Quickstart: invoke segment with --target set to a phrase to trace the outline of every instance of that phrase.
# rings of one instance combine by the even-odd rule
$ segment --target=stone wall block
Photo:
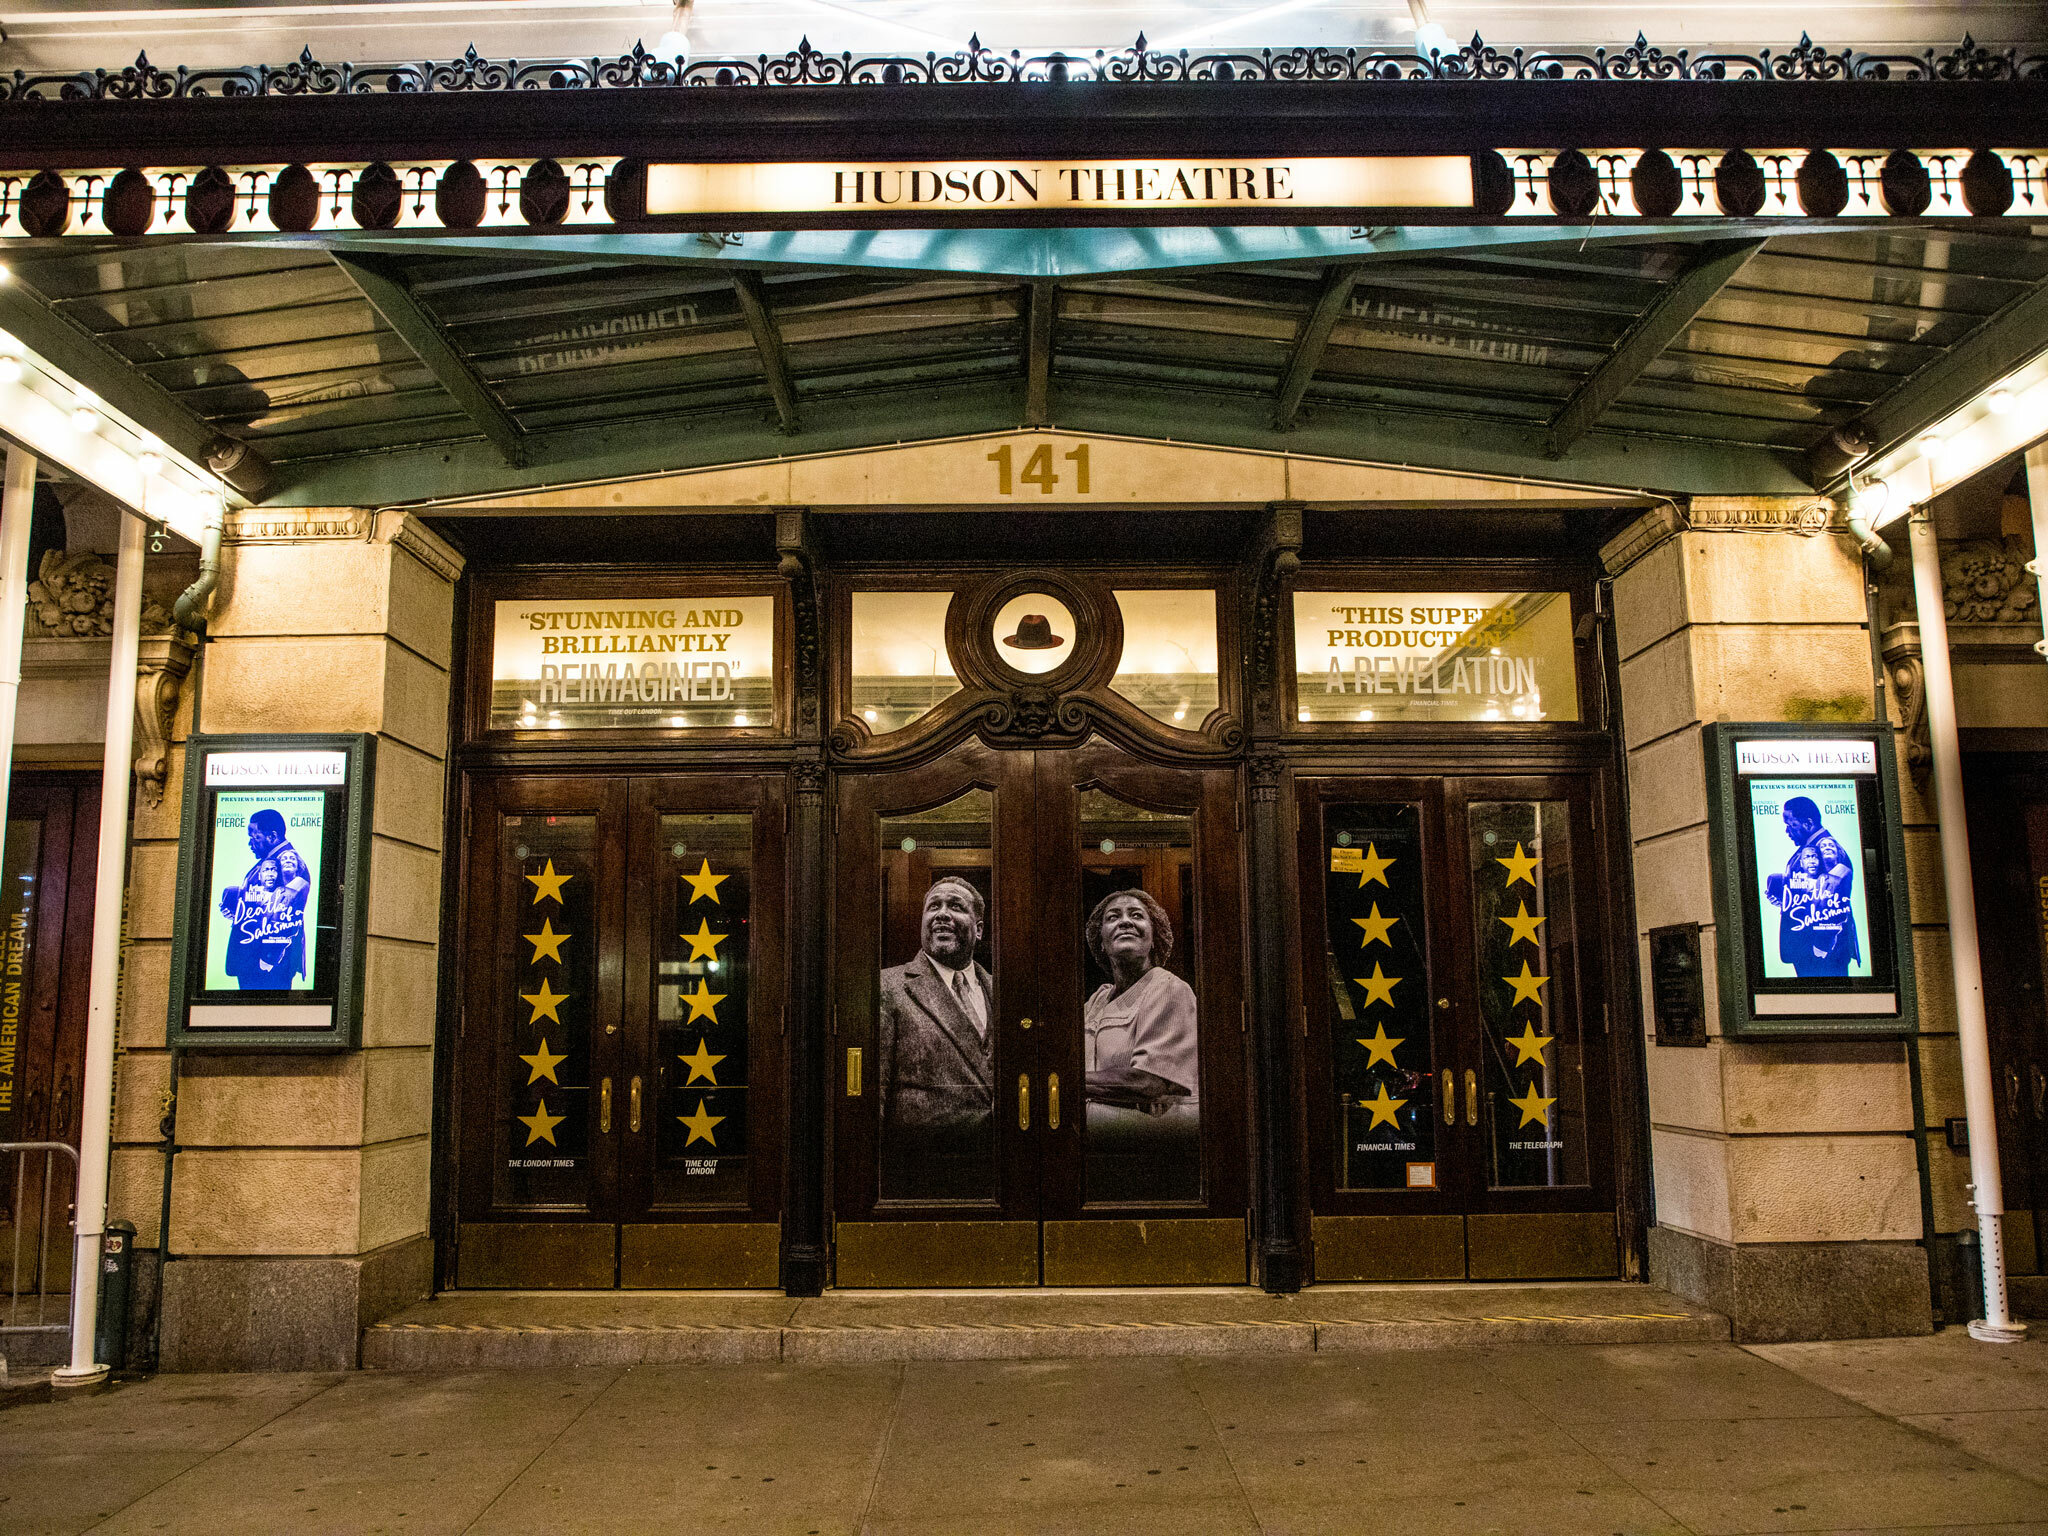
[[[1918,923],[1946,925],[1948,919],[1947,898],[1943,875],[1938,826],[1912,826],[1904,829],[1903,838],[1907,892],[1912,920]]]
[[[446,756],[449,675],[412,651],[392,645],[387,656],[382,728],[388,733],[435,759]]]
[[[362,1139],[366,1145],[428,1134],[432,1122],[433,1074],[431,1050],[423,1048],[372,1049],[360,1053],[364,1068]]]
[[[293,543],[229,544],[224,551],[222,584],[210,621],[210,633],[217,637],[380,635],[387,630],[391,550],[359,540],[327,539]]]
[[[363,1029],[364,1047],[431,1045],[435,1039],[438,975],[436,948],[373,936],[369,939],[366,960]]]
[[[161,1138],[161,1123],[170,1081],[169,1058],[167,1052],[124,1052],[117,1058],[112,1138],[115,1143],[158,1142]]]
[[[160,1146],[117,1146],[112,1150],[109,1168],[108,1217],[128,1220],[137,1228],[136,1247],[153,1249],[161,1247],[162,1182],[164,1159]]]
[[[1683,536],[1689,607],[1695,624],[1761,624],[1822,623],[1863,625],[1866,613],[1861,561],[1853,541],[1845,536],[1735,531],[1693,531]]]
[[[320,1146],[358,1146],[363,1139],[365,1066],[361,1052],[311,1055],[192,1055],[184,1059],[180,1077],[179,1142],[187,1147]]]
[[[443,797],[446,770],[441,762],[387,736],[379,743],[372,823],[374,832],[437,851],[441,848],[444,830]]]
[[[1657,1047],[1653,1042],[1646,1051],[1650,1119],[1654,1125],[1717,1133],[1724,1130],[1726,1117],[1722,1076],[1723,1045],[1716,1040],[1704,1048]]]
[[[1959,1039],[1955,1034],[1923,1036],[1913,1044],[1920,1054],[1922,1077],[1922,1111],[1924,1123],[1937,1134],[1941,1133],[1944,1121],[1966,1114]]]
[[[1949,1233],[1976,1229],[1977,1215],[1970,1201],[1970,1166],[1968,1153],[1952,1151],[1937,1131],[1929,1144],[1930,1183],[1935,1231]]]
[[[442,864],[438,855],[387,838],[372,837],[368,915],[369,934],[423,942],[433,942],[438,935]]]
[[[1872,716],[1872,677],[1867,635],[1861,627],[1812,625],[1799,627],[1722,625],[1689,630],[1700,718],[1708,720],[1771,721],[1801,719],[1869,720]],[[1815,714],[1817,710],[1838,710],[1839,714]]]
[[[129,888],[127,894],[129,936],[135,940],[168,939],[172,936],[176,907],[178,848],[176,843],[153,843],[135,845],[130,852]]]
[[[1727,1105],[1727,1128],[1731,1133],[1911,1131],[1913,1112],[1909,1071],[1902,1046],[1895,1042],[1731,1042],[1726,1049],[1722,1073]]]
[[[1701,731],[1694,726],[1657,739],[1629,754],[1631,833],[1638,841],[1704,822],[1706,813],[1706,778]]]
[[[284,720],[303,732],[377,732],[384,724],[387,640],[377,636],[216,640],[209,645],[203,723],[208,734],[275,731]]]
[[[390,635],[402,644],[445,671],[453,666],[452,645],[454,608],[454,586],[403,549],[392,547],[390,551],[388,617]]]
[[[1624,662],[1689,623],[1682,566],[1683,539],[1670,538],[1650,551],[1614,578],[1615,632],[1618,652]]]
[[[170,990],[171,946],[168,939],[132,942],[124,958],[120,1001],[122,1016],[119,1040],[122,1048],[135,1049],[161,1047],[167,1044],[167,1021]]]
[[[2048,668],[2035,662],[2015,664],[1980,663],[1955,667],[1954,674],[1957,720],[1960,728],[2011,728],[2037,730],[2048,717]]]
[[[1688,631],[1682,631],[1656,643],[1622,663],[1620,671],[1625,745],[1634,748],[1672,733],[1703,718],[1695,700],[1692,655]]]
[[[1703,825],[1638,845],[1635,852],[1638,921],[1643,930],[1680,922],[1712,923],[1712,886],[1707,829]]]
[[[1725,1242],[1731,1239],[1730,1182],[1727,1139],[1652,1127],[1651,1150],[1659,1223]]]
[[[227,1150],[180,1150],[173,1179],[173,1237],[175,1252],[204,1255],[330,1255],[359,1253],[359,1202],[364,1154],[356,1149],[309,1150],[262,1148]],[[424,1202],[425,1172],[419,1181]]]
[[[1911,1136],[1742,1136],[1730,1141],[1728,1153],[1734,1240],[1738,1243],[1916,1240],[1921,1234],[1917,1161]]]
[[[362,1154],[362,1185],[358,1251],[365,1251],[427,1232],[431,1160],[428,1138],[424,1136],[367,1148]]]
[[[1912,929],[1911,950],[1916,982],[1919,1025],[1922,1034],[1954,1035],[1958,1029],[1949,933],[1946,926],[1916,927]]]

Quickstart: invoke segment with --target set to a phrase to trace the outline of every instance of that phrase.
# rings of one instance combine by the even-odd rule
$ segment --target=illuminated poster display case
[[[359,1041],[367,911],[370,793],[376,741],[369,735],[240,735],[190,738],[178,866],[179,898],[173,936],[170,1044],[187,1049],[328,1050],[354,1047]]]
[[[1888,725],[1725,723],[1708,724],[1704,733],[1719,974],[1720,1030],[1729,1037],[1902,1036],[1917,1032],[1917,1014],[1892,730]]]

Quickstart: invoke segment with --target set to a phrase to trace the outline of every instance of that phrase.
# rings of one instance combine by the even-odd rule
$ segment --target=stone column
[[[377,735],[362,1049],[338,1054],[187,1054],[180,1065],[168,1263],[163,1274],[163,1369],[336,1369],[355,1365],[361,1327],[430,1291],[429,1178],[453,593],[462,560],[426,528],[397,514],[250,512],[231,522],[203,663],[201,732],[373,732]],[[190,691],[165,753],[166,789],[159,806],[138,809],[131,877],[123,1046],[117,1106],[114,1212],[136,1222],[141,1249],[160,1245],[161,1115],[171,1075],[164,1045],[185,737],[191,728]]]
[[[1897,1042],[1739,1043],[1722,1037],[1712,977],[1707,987],[1708,1043],[1703,1047],[1646,1045],[1655,1217],[1649,1236],[1650,1279],[1731,1317],[1738,1341],[1926,1333],[1930,1309],[1907,1049]],[[1707,721],[1860,721],[1872,718],[1873,676],[1861,562],[1853,539],[1832,526],[1828,504],[1808,498],[1695,498],[1685,515],[1667,507],[1643,516],[1602,551],[1614,585],[1642,971],[1648,977],[1647,930],[1672,923],[1700,922],[1710,967],[1716,941],[1710,883],[1702,727]],[[1940,874],[1927,840],[1908,835],[1908,861],[1916,910]],[[1647,991],[1641,1015],[1652,1031]]]

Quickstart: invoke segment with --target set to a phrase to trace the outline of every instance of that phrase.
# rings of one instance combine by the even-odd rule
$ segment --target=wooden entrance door
[[[1242,983],[1235,771],[1162,769],[1097,740],[1075,750],[1003,751],[973,743],[917,770],[843,778],[840,789],[835,979],[837,1284],[848,1286],[1244,1282],[1246,1274]]]
[[[780,776],[483,779],[474,785],[467,867],[465,986],[460,1034],[458,1285],[465,1287],[772,1287],[778,1280],[785,803]]]
[[[1298,781],[1311,1187],[1317,1280],[1554,1278],[1615,1275],[1618,1268],[1607,1035],[1611,1020],[1602,930],[1605,907],[1591,826],[1592,785],[1583,777],[1312,779]]]

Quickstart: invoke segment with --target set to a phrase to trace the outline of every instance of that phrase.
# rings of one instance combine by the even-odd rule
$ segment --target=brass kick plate
[[[1160,1220],[1051,1220],[1044,1223],[1045,1284],[1070,1286],[1244,1284],[1249,1280],[1245,1222],[1231,1219],[1189,1218]]]
[[[960,1221],[836,1222],[836,1284],[843,1288],[948,1288],[1033,1286],[1039,1284],[1039,1224],[1032,1222],[964,1220]]]
[[[609,1289],[614,1283],[618,1228],[610,1223],[463,1223],[458,1234],[457,1286],[466,1289]]]
[[[773,1289],[779,1282],[780,1227],[775,1223],[695,1223],[629,1224],[621,1227],[619,1281],[621,1288],[680,1289]]]
[[[1465,1225],[1460,1215],[1315,1216],[1312,1220],[1315,1280],[1319,1283],[1463,1280],[1466,1274]]]

